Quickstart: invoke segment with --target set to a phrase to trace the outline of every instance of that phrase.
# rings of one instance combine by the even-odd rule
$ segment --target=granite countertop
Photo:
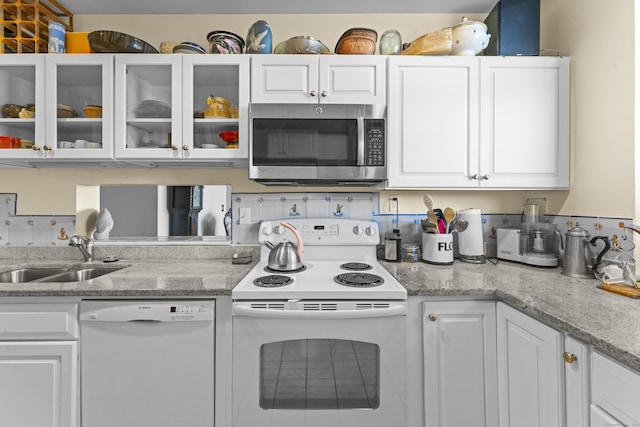
[[[497,263],[473,264],[456,261],[453,266],[437,266],[424,263],[392,263],[381,261],[382,265],[406,287],[409,296],[439,297],[483,297],[501,300],[513,306],[559,330],[564,331],[640,372],[640,328],[634,325],[640,324],[640,301],[603,291],[597,287],[597,280],[571,278],[561,275],[559,268],[539,268],[503,261]],[[248,273],[258,260],[260,247],[225,247],[164,247],[149,254],[149,248],[121,248],[116,253],[120,260],[114,263],[98,261],[114,255],[114,248],[101,248],[93,265],[125,268],[85,282],[53,283],[0,283],[0,297],[57,297],[61,296],[84,297],[188,297],[229,296],[233,287]],[[0,272],[22,267],[67,266],[82,264],[77,248],[70,248],[63,257],[53,261],[49,252],[30,250],[28,256],[13,252],[9,257],[6,251],[0,250]],[[252,261],[246,264],[232,264],[233,253],[252,256]]]
[[[406,287],[409,296],[474,297],[491,297],[505,302],[557,329],[563,331],[605,353],[640,372],[640,320],[640,301],[601,290],[596,279],[579,279],[562,276],[560,268],[538,268],[500,260],[496,265],[490,263],[474,264],[455,261],[454,266],[437,266],[424,263],[392,263],[381,261],[385,268]]]

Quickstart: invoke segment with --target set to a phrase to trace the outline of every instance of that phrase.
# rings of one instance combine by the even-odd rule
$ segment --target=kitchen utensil
[[[427,213],[427,218],[429,223],[430,223],[435,227],[436,233],[440,233],[438,223],[438,219],[436,214],[434,210],[429,210]]]
[[[302,242],[300,235],[294,227],[287,223],[281,222],[281,226],[285,227],[293,232],[297,240],[297,246],[288,240],[275,245],[268,241],[265,241],[265,245],[271,250],[268,257],[268,268],[275,271],[284,272],[297,271],[304,267],[302,259],[303,259],[302,255],[303,251]]]
[[[599,285],[601,289],[614,293],[629,297],[635,299],[640,298],[640,289],[636,288],[626,285],[619,284],[615,284],[603,282]]]
[[[428,233],[436,233],[437,227],[433,224],[431,223],[427,220],[422,219],[421,221],[421,225],[423,232]]]
[[[577,224],[577,225],[566,232],[565,237],[564,248],[560,247],[560,257],[562,261],[563,267],[561,274],[571,277],[582,278],[594,278],[594,269],[600,261],[602,257],[610,248],[610,244],[607,237],[601,236],[597,236],[591,239],[588,232]],[[591,245],[595,246],[596,240],[605,240],[605,247],[595,258],[595,265],[593,261],[590,246]]]
[[[423,198],[423,202],[424,204],[427,208],[427,210],[432,210],[433,208],[433,200],[431,196],[429,195],[425,195]]]
[[[466,220],[459,220],[461,221],[457,221],[454,225],[455,230],[458,232],[463,232],[468,228],[469,222]]]
[[[438,208],[437,207],[434,211],[436,215],[439,233],[444,234],[446,226],[445,225],[444,215],[442,210]]]
[[[450,231],[450,226],[452,222],[455,218],[456,214],[455,210],[449,207],[446,207],[443,213],[445,222],[445,233],[449,233]]]
[[[131,35],[115,31],[101,30],[90,32],[87,36],[92,53],[159,53],[157,49],[144,41]]]
[[[352,28],[344,32],[336,44],[335,51],[336,54],[358,54],[371,55],[375,53],[377,38],[377,32],[374,30],[366,28]]]

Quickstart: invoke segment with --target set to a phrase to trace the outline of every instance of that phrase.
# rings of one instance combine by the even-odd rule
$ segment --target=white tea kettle
[[[304,267],[303,260],[303,255],[304,253],[302,240],[300,235],[296,228],[290,224],[285,222],[279,223],[284,227],[292,231],[297,240],[297,245],[289,241],[285,241],[275,245],[269,241],[264,241],[265,245],[271,250],[268,257],[268,268],[275,271],[284,272],[291,272],[300,270]]]

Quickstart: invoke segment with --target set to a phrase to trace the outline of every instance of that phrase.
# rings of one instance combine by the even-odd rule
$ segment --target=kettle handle
[[[297,229],[292,225],[288,223],[284,222],[279,223],[284,227],[290,230],[295,236],[297,240],[297,252],[301,262],[304,262],[304,252],[302,240],[301,236]]]
[[[611,245],[608,236],[596,236],[591,239],[589,243],[593,246],[597,246],[597,240],[601,240],[604,242],[605,246],[598,254],[595,262],[592,268],[593,271],[596,272],[599,265],[604,254],[611,249]]]

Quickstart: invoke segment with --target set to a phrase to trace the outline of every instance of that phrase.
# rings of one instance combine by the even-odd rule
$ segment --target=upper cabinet
[[[364,55],[256,55],[252,57],[251,74],[251,103],[300,103],[313,104],[322,103],[345,104],[386,104],[385,90],[386,86],[386,56]]]
[[[116,101],[116,140],[115,153],[116,159],[122,159],[158,162],[175,160],[188,161],[204,161],[246,159],[248,151],[247,124],[249,81],[249,60],[247,56],[233,55],[117,55],[116,60],[115,92],[122,95]]]
[[[561,189],[569,186],[569,58],[551,57],[407,57],[389,57],[388,156],[388,188],[536,188]]]
[[[30,149],[34,145],[42,148],[45,144],[45,80],[44,65],[45,57],[41,55],[3,55],[0,64],[0,104],[2,111],[0,118],[0,133],[3,137],[0,143],[0,162],[5,162],[10,159],[18,159],[31,158],[36,159],[44,157],[44,151]],[[9,149],[22,147],[29,147],[22,149]]]

